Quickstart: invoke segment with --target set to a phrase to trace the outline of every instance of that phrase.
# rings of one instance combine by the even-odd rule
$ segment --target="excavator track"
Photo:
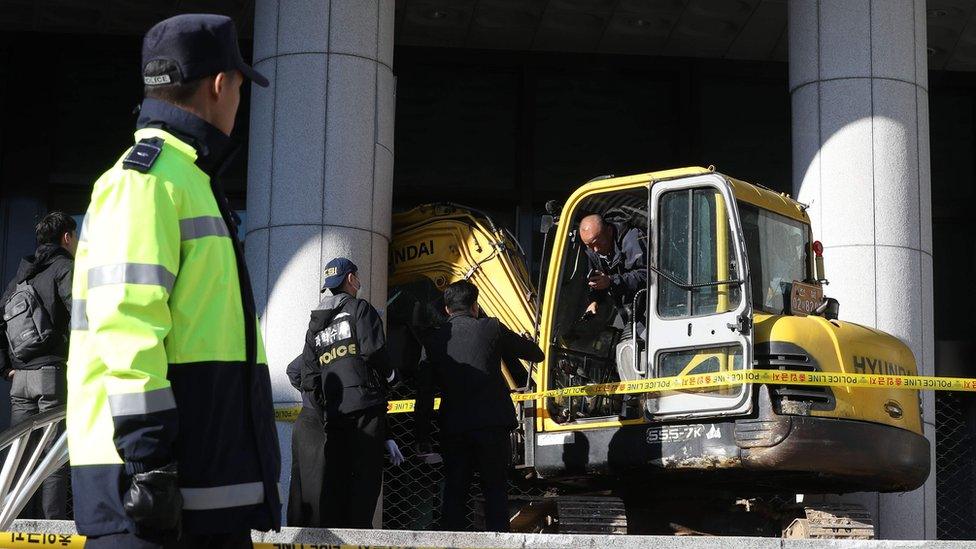
[[[558,533],[593,534],[627,534],[627,519],[623,500],[613,497],[560,496],[556,500]]]

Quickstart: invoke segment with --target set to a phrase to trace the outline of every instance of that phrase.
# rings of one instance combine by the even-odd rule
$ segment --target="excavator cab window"
[[[587,317],[583,314],[589,304],[590,290],[588,285],[589,267],[584,247],[577,234],[579,224],[583,217],[594,213],[602,215],[605,221],[626,229],[635,227],[645,231],[648,224],[648,190],[642,189],[602,193],[586,198],[571,214],[571,234],[563,251],[562,267],[559,277],[549,354],[548,387],[553,388],[620,381],[616,363],[617,346],[621,340],[630,337],[629,317],[631,311],[623,311],[609,298],[600,299],[596,316]],[[559,422],[576,421],[619,415],[622,403],[621,396],[594,396],[549,399],[550,417]]]
[[[730,237],[720,195],[710,187],[667,192],[662,195],[659,208],[660,230],[658,267],[681,281],[708,282],[737,277],[735,265],[733,241]],[[707,315],[734,309],[739,304],[740,292],[738,285],[714,285],[689,289],[683,288],[665,279],[658,287],[658,314],[665,318],[674,318]]]
[[[809,227],[799,221],[747,204],[739,202],[739,211],[748,253],[754,308],[775,314],[787,314],[792,281],[812,280],[813,276],[809,271],[811,260]]]
[[[661,194],[659,205],[658,267],[678,281],[710,282],[738,278],[733,241],[721,193],[711,187],[674,190]],[[657,315],[665,320],[698,317],[735,310],[741,299],[741,290],[737,284],[709,285],[692,288],[681,287],[663,276],[657,286]],[[742,368],[742,353],[736,346],[715,346],[667,351],[659,354],[652,372],[655,377],[702,374]],[[718,395],[737,395],[741,392],[739,388],[685,391]]]

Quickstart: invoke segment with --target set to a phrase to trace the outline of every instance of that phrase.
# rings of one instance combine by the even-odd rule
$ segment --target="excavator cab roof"
[[[788,194],[775,191],[766,187],[731,177],[716,171],[713,167],[703,167],[694,166],[623,176],[603,176],[596,178],[581,186],[572,194],[565,204],[573,204],[579,199],[596,191],[606,191],[618,188],[621,190],[639,185],[702,175],[717,173],[728,180],[737,199],[784,216],[809,224],[810,220],[806,212],[806,206],[790,197]]]

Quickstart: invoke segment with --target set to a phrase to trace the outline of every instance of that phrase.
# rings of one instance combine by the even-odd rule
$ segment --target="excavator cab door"
[[[649,245],[648,299],[646,309],[646,354],[642,353],[638,363],[646,368],[643,377],[666,377],[748,369],[752,363],[752,309],[745,246],[731,183],[718,173],[653,183],[651,190],[648,227]],[[643,399],[645,414],[652,419],[685,418],[744,414],[752,410],[751,385],[652,393]]]

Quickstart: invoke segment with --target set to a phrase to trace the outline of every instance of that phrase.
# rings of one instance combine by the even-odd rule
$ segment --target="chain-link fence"
[[[976,540],[976,447],[974,447],[973,424],[975,397],[969,393],[936,392],[936,461],[934,465],[937,477],[936,497],[937,535],[939,540]]]
[[[410,413],[388,414],[388,437],[393,438],[400,447],[407,459],[399,466],[388,465],[384,473],[383,496],[383,528],[388,529],[423,530],[435,529],[439,523],[443,476],[439,465],[429,464],[413,458],[412,446],[414,442],[414,414]],[[409,399],[415,397],[412,383],[400,383],[394,391],[390,399]],[[438,430],[435,411],[431,432],[436,445]]]
[[[383,496],[383,529],[435,530],[440,528],[441,506],[444,484],[444,478],[440,464],[426,464],[417,459],[410,459],[413,455],[411,448],[414,442],[414,413],[401,413],[388,415],[388,434],[398,443],[407,459],[399,466],[387,465],[384,475]],[[522,501],[540,498],[545,493],[542,488],[510,480],[508,487],[510,503],[516,506]],[[473,527],[480,528],[483,521],[481,510],[482,495],[476,475],[468,496],[468,517]],[[415,397],[414,386],[410,379],[397,386],[390,399],[411,399]],[[437,412],[434,412],[431,432],[434,452],[439,452],[438,437]]]

